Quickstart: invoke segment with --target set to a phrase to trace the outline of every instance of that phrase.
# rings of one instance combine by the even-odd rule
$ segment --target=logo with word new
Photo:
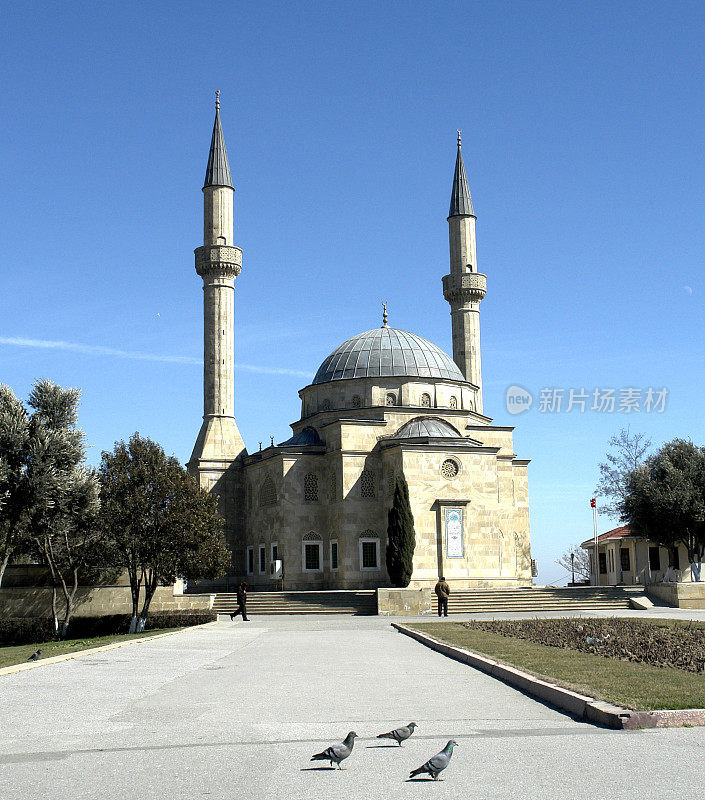
[[[522,387],[517,385],[512,385],[506,390],[505,403],[508,413],[515,415],[520,414],[530,409],[533,402],[533,397],[531,393]]]

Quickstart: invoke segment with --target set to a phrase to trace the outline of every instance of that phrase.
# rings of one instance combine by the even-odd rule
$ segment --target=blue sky
[[[189,3],[0,3],[3,28],[0,56],[0,182],[0,378],[24,399],[38,376],[83,389],[81,418],[94,464],[102,451],[137,429],[186,461],[201,421],[202,292],[191,254],[202,237],[202,186],[213,115],[213,89],[221,89],[221,113],[236,190],[236,241],[244,248],[244,267],[236,287],[236,418],[249,450],[286,436],[299,411],[298,393],[327,354],[347,337],[380,324],[380,301],[388,301],[391,326],[414,331],[450,351],[450,317],[440,286],[448,265],[446,217],[455,155],[455,129],[463,128],[463,150],[478,221],[478,261],[489,282],[481,316],[486,412],[499,424],[516,424],[515,452],[530,459],[532,545],[543,582],[562,577],[554,561],[566,547],[591,535],[590,499],[608,437],[627,424],[661,442],[680,435],[705,444],[703,310],[705,131],[705,8],[702,3],[582,2],[466,2]],[[538,396],[542,388],[668,388],[664,413],[540,412]],[[506,388],[516,383],[535,397],[531,411],[513,417],[505,408]]]

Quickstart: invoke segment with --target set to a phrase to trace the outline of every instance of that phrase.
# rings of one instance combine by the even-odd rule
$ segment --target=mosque
[[[433,585],[442,573],[454,588],[511,588],[531,585],[527,460],[517,458],[513,448],[513,427],[494,426],[483,410],[480,338],[480,304],[486,293],[486,276],[477,271],[475,215],[462,156],[459,133],[449,213],[450,272],[442,278],[443,295],[450,306],[453,358],[419,335],[387,326],[386,308],[381,327],[351,336],[322,361],[311,384],[300,390],[301,417],[291,425],[290,439],[249,455],[237,427],[234,410],[234,284],[242,268],[242,250],[234,244],[233,203],[234,190],[216,98],[216,112],[204,184],[204,241],[195,251],[195,267],[204,284],[204,417],[187,469],[205,489],[217,492],[233,557],[233,574],[261,587],[272,586],[270,564],[281,560],[287,589],[348,589],[390,586],[385,564],[387,521],[397,476],[403,475],[408,483],[416,536],[412,588]]]

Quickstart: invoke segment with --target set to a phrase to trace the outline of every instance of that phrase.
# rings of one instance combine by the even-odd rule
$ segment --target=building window
[[[320,407],[321,411],[326,411],[330,410],[331,406],[330,400],[325,398],[322,402]]]
[[[657,546],[649,546],[649,566],[650,570],[654,571],[658,571],[661,569],[660,560],[660,548]]]
[[[425,393],[424,392],[421,396],[421,406],[424,407],[430,407],[431,405],[431,399],[429,394]]]
[[[456,397],[451,395],[449,403],[449,407],[452,409],[457,409],[458,407],[458,402]]]
[[[360,408],[362,405],[362,401],[360,396],[359,395],[355,395],[352,399],[352,407],[355,408]]]
[[[607,558],[604,552],[599,554],[599,574],[607,574]]]
[[[266,559],[266,546],[262,544],[259,547],[259,574],[265,574],[267,570]]]
[[[361,570],[366,571],[379,570],[379,538],[377,538],[373,531],[369,530],[364,532],[359,541],[359,553]]]
[[[254,574],[254,547],[247,547],[247,573],[250,575]]]
[[[330,501],[335,501],[337,498],[337,475],[335,469],[331,469],[330,476],[329,495]]]
[[[338,544],[337,540],[331,540],[330,545],[330,567],[332,571],[338,570]]]
[[[630,561],[630,553],[629,548],[620,548],[621,571],[627,572],[631,570]]]
[[[453,459],[445,459],[441,466],[441,473],[442,477],[448,480],[454,479],[459,474],[460,468],[458,462]]]
[[[272,477],[268,473],[263,482],[260,491],[260,506],[269,506],[277,503],[277,497],[276,488]]]
[[[279,560],[278,548],[278,544],[279,543],[275,542],[271,544],[271,561],[273,562]]]
[[[369,470],[363,470],[360,479],[360,485],[361,497],[371,499],[375,498],[375,482],[373,473]]]
[[[318,502],[318,477],[313,473],[307,473],[304,478],[304,500],[307,502]]]
[[[394,472],[390,472],[387,478],[387,486],[388,494],[393,497],[395,490],[396,484],[396,480]]]
[[[322,569],[321,565],[322,559],[322,543],[320,535],[310,532],[303,537],[302,546],[302,560],[304,572],[320,572]]]
[[[385,402],[386,406],[395,406],[397,403],[395,394],[390,392],[391,393],[387,393]]]

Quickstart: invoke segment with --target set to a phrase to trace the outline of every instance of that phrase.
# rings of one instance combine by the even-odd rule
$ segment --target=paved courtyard
[[[705,761],[705,728],[614,732],[579,723],[468,667],[448,659],[391,630],[388,618],[339,616],[259,617],[248,623],[230,621],[0,677],[0,796],[3,800],[101,798],[128,800],[223,798],[325,798],[329,800],[380,798],[560,798],[682,798]],[[439,750],[451,736],[460,744],[442,782],[405,782],[408,772]],[[361,737],[344,771],[321,770],[309,757],[354,729]],[[409,720],[419,723],[417,733],[401,749],[374,736]]]

